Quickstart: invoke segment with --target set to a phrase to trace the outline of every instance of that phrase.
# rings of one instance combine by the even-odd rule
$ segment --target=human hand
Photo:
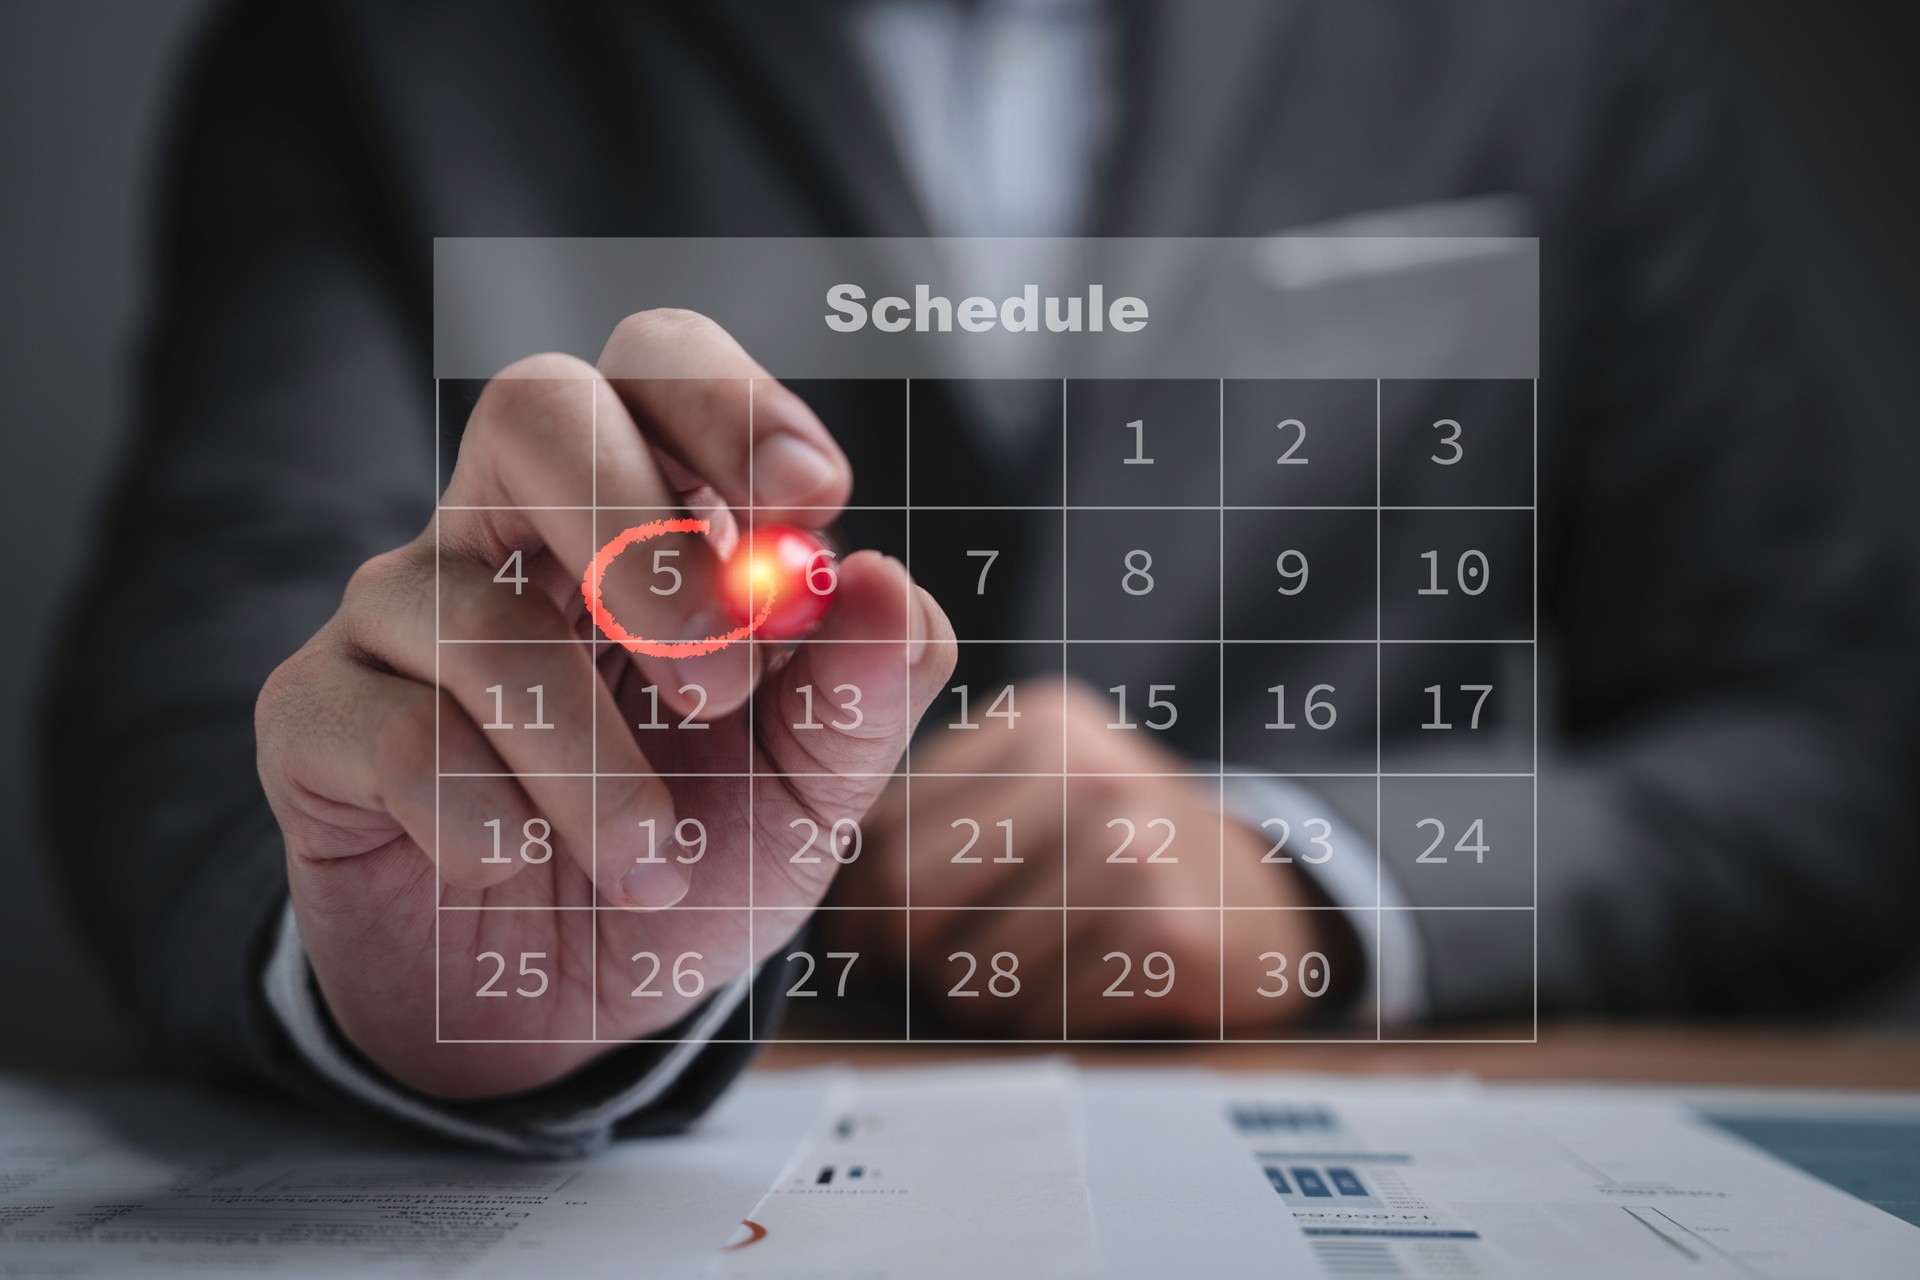
[[[699,377],[611,380],[583,361],[551,354],[519,361],[488,385],[471,417],[435,528],[359,569],[334,617],[265,683],[256,710],[259,773],[285,840],[293,911],[332,1018],[365,1056],[403,1083],[431,1095],[468,1098],[525,1090],[556,1080],[621,1040],[660,1032],[787,940],[826,891],[837,862],[800,865],[782,855],[793,822],[862,818],[955,661],[947,618],[897,561],[864,551],[840,561],[831,609],[817,631],[788,654],[775,645],[736,643],[701,656],[636,653],[594,639],[580,584],[594,553],[625,526],[693,511],[712,520],[711,537],[683,534],[628,553],[603,582],[604,605],[632,634],[692,641],[732,627],[717,606],[716,576],[750,502],[755,523],[829,524],[851,492],[850,467],[820,421],[710,321],[685,313],[647,312],[626,319],[610,339],[600,367],[699,370]]]
[[[996,726],[965,734],[941,734],[914,749],[911,809],[899,784],[882,796],[866,824],[868,852],[836,886],[835,905],[899,905],[907,901],[908,826],[911,821],[911,940],[884,913],[830,912],[837,943],[905,967],[908,956],[921,997],[964,1026],[1043,1039],[1116,1037],[1160,1033],[1203,1037],[1281,1027],[1316,1008],[1300,982],[1264,979],[1268,949],[1298,959],[1316,952],[1339,957],[1334,969],[1347,972],[1351,938],[1337,911],[1297,910],[1327,903],[1291,866],[1263,860],[1272,842],[1220,813],[1212,776],[1182,776],[1189,766],[1143,734],[1108,732],[1113,707],[1079,684],[1045,681],[1015,686],[1020,732],[996,736]],[[1006,999],[944,999],[968,955],[986,976],[989,956],[1016,956],[1021,990]],[[1257,928],[1227,930],[1246,955],[1228,954],[1221,937],[1221,901],[1237,908],[1270,908]],[[1058,995],[1064,956],[1067,1011],[1064,1023]],[[1075,776],[1057,777],[1063,750]]]

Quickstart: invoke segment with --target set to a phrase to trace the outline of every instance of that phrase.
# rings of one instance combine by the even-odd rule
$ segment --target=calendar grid
[[[1284,907],[1241,906],[1229,901],[1229,853],[1225,817],[1216,826],[1216,901],[1212,909],[1217,933],[1215,948],[1220,979],[1216,990],[1216,1033],[1212,1038],[1199,1033],[1189,1038],[1206,1038],[1221,1043],[1318,1043],[1368,1038],[1372,1043],[1515,1043],[1505,1038],[1496,1039],[1385,1036],[1386,1023],[1393,1006],[1387,1001],[1391,948],[1402,946],[1410,927],[1387,928],[1390,918],[1417,922],[1423,912],[1484,912],[1491,918],[1528,913],[1533,967],[1532,1036],[1537,1040],[1539,1020],[1538,951],[1539,951],[1539,470],[1538,379],[1530,379],[1528,504],[1414,504],[1389,501],[1387,416],[1385,398],[1390,380],[1373,378],[1372,473],[1373,504],[1284,502],[1261,504],[1228,501],[1234,495],[1230,457],[1230,388],[1228,378],[1211,379],[1216,420],[1215,447],[1218,450],[1211,486],[1215,500],[1213,503],[1138,503],[1074,502],[1075,497],[1097,496],[1081,492],[1076,486],[1075,426],[1070,413],[1088,411],[1073,404],[1074,387],[1069,379],[1058,379],[1061,474],[1058,505],[1006,505],[993,507],[995,513],[1058,513],[1060,539],[1059,637],[963,634],[956,639],[962,651],[985,651],[990,645],[1013,651],[1026,649],[1042,664],[1049,660],[1037,647],[1051,644],[1060,647],[1059,673],[1063,683],[1083,678],[1086,671],[1103,669],[1089,657],[1086,665],[1076,662],[1074,650],[1085,646],[1089,653],[1104,650],[1117,653],[1139,648],[1163,648],[1169,653],[1212,651],[1216,666],[1210,678],[1216,692],[1215,723],[1208,728],[1216,761],[1212,767],[1160,773],[1110,772],[1076,767],[1077,742],[1063,720],[1059,742],[1060,760],[1058,770],[1021,771],[971,770],[968,773],[921,772],[912,737],[903,745],[900,761],[892,771],[872,774],[792,772],[791,777],[870,777],[890,781],[898,777],[909,815],[913,812],[915,782],[942,778],[1057,780],[1061,787],[1061,830],[1064,833],[1075,814],[1072,784],[1084,780],[1182,778],[1206,785],[1209,778],[1217,812],[1227,814],[1230,779],[1299,780],[1310,784],[1371,781],[1374,880],[1371,939],[1372,1037],[1362,1037],[1360,1027],[1329,1027],[1322,1034],[1264,1037],[1229,1033],[1230,927],[1238,920],[1277,917],[1284,912],[1334,911],[1346,914],[1349,919],[1364,915],[1365,909],[1330,904]],[[1374,636],[1316,637],[1315,635],[1229,634],[1234,626],[1247,627],[1244,613],[1229,614],[1228,573],[1236,543],[1228,522],[1235,513],[1372,513],[1374,597]],[[1532,558],[1527,575],[1530,594],[1528,635],[1389,634],[1410,629],[1403,612],[1390,623],[1386,603],[1392,517],[1403,514],[1450,513],[1468,516],[1525,513]],[[1337,650],[1372,645],[1373,770],[1301,767],[1309,762],[1291,757],[1259,761],[1278,766],[1258,770],[1228,767],[1229,756],[1244,762],[1257,757],[1236,753],[1229,726],[1234,699],[1245,700],[1245,681],[1230,689],[1229,662],[1239,653],[1253,654],[1286,648]],[[1491,898],[1460,901],[1424,900],[1418,905],[1388,901],[1389,878],[1408,874],[1389,836],[1392,785],[1404,782],[1524,781],[1530,839],[1527,861],[1531,869],[1530,888],[1523,900],[1496,901]],[[1136,635],[1133,627],[1121,634],[1075,634],[1076,628],[1083,632],[1095,625],[1071,603],[1076,574],[1085,577],[1085,554],[1093,543],[1074,516],[1116,512],[1136,516],[1150,513],[1199,513],[1213,515],[1214,636],[1175,636]],[[1491,655],[1485,660],[1517,667],[1521,657],[1491,657],[1524,645],[1529,651],[1525,664],[1531,680],[1530,707],[1523,713],[1529,735],[1524,768],[1444,769],[1403,767],[1413,762],[1389,751],[1389,675],[1394,663],[1411,661],[1393,656],[1398,653],[1438,648],[1479,649]],[[434,1014],[436,1039],[446,1043],[530,1043],[524,1039],[501,1040],[447,1037],[443,997],[461,998],[456,987],[443,990],[444,921],[454,918],[446,913],[548,911],[558,918],[582,909],[594,913],[588,917],[589,1011],[584,1021],[589,1035],[583,1040],[564,1036],[542,1037],[538,1043],[616,1043],[621,1037],[600,1035],[600,950],[604,938],[600,911],[626,911],[602,903],[598,844],[603,779],[656,777],[669,781],[696,779],[710,783],[727,779],[745,780],[747,799],[748,865],[745,906],[712,903],[670,907],[672,911],[737,913],[744,910],[749,960],[759,974],[759,942],[774,939],[763,931],[785,927],[774,919],[776,908],[764,903],[757,881],[758,813],[756,779],[765,771],[756,756],[757,691],[749,689],[745,715],[749,718],[745,768],[640,774],[603,769],[598,748],[598,698],[591,701],[585,718],[592,747],[591,763],[587,771],[501,772],[500,774],[448,768],[442,754],[441,712],[435,705],[434,868],[438,877],[444,870],[449,833],[444,828],[448,785],[493,778],[566,780],[585,779],[589,806],[589,904],[536,907],[437,904],[433,935],[436,955]],[[1060,857],[1060,906],[983,906],[974,904],[949,904],[915,900],[912,822],[904,824],[904,900],[900,906],[833,906],[830,912],[898,913],[909,944],[904,957],[900,1008],[901,1033],[873,1039],[833,1036],[826,1043],[900,1043],[936,1040],[951,1045],[1009,1043],[998,1038],[926,1033],[927,1026],[916,1028],[912,949],[915,913],[937,908],[944,913],[1015,913],[1057,911],[1060,917],[1060,1015],[1059,1040],[1023,1039],[1016,1043],[1122,1044],[1152,1042],[1163,1037],[1096,1037],[1076,1034],[1076,1012],[1087,991],[1097,947],[1084,957],[1076,954],[1075,945],[1088,946],[1092,931],[1075,934],[1093,914],[1193,910],[1191,902],[1182,906],[1101,903],[1077,889],[1075,875],[1070,871],[1070,842],[1063,833]],[[443,663],[461,647],[585,644],[591,668],[596,671],[604,642],[597,634],[585,638],[528,640],[447,634],[439,575],[443,571],[444,519],[465,513],[484,518],[489,512],[586,512],[599,540],[599,518],[625,510],[651,509],[602,504],[599,484],[599,401],[596,385],[589,381],[589,453],[588,504],[529,507],[454,504],[437,501],[434,514],[435,687],[442,687]],[[915,562],[914,515],[979,512],[984,508],[914,503],[914,398],[912,379],[901,379],[904,436],[903,502],[855,505],[843,509],[849,513],[898,513],[906,517],[901,523],[905,556],[910,567]],[[757,380],[747,379],[748,493],[754,484],[753,450]],[[747,1040],[759,1039],[768,1029],[760,1026],[753,983],[749,983],[745,999]],[[436,486],[440,483],[443,445],[440,396],[437,393],[434,413]],[[907,598],[903,635],[909,638],[917,605],[910,592]],[[741,509],[743,529],[751,529],[758,507],[751,500]],[[870,641],[831,636],[808,644],[871,644]],[[771,642],[749,639],[749,662],[758,670],[758,646]],[[1305,982],[1304,956],[1294,956],[1296,981]],[[1284,722],[1293,704],[1284,693],[1280,713],[1274,718]],[[905,692],[910,701],[913,684],[911,667],[904,667]],[[981,954],[978,982],[987,977],[986,953]],[[1133,711],[1122,694],[1121,722]],[[1176,661],[1195,664],[1204,672],[1204,660],[1182,657]],[[1441,721],[1439,694],[1436,691],[1433,719]],[[1191,760],[1204,763],[1204,749],[1193,751]],[[765,961],[776,968],[783,964],[776,953]],[[1142,730],[1137,736],[1142,742],[1157,737]],[[1347,705],[1342,701],[1340,720],[1347,721]],[[1468,838],[1450,830],[1447,840]],[[610,930],[616,923],[612,917],[606,923]]]

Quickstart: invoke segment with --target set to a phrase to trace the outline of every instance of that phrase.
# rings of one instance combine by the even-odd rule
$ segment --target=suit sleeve
[[[430,231],[404,225],[405,205],[384,180],[377,107],[358,91],[347,36],[313,5],[241,4],[220,22],[199,57],[167,164],[154,296],[137,393],[138,421],[68,626],[46,702],[42,815],[58,878],[89,948],[164,1059],[203,1073],[267,1082],[335,1107],[409,1119],[317,1068],[312,1043],[296,1044],[265,983],[287,905],[284,848],[255,771],[252,711],[261,683],[331,615],[355,566],[424,528],[437,492],[428,321]],[[708,1046],[656,1087],[635,1115],[612,1115],[604,1105],[675,1052],[669,1044],[638,1044],[608,1054],[575,1078],[526,1097],[461,1114],[496,1131],[529,1132],[584,1111],[639,1129],[685,1123],[750,1057],[746,1047]]]
[[[1542,637],[1553,669],[1540,769],[1537,935],[1483,930],[1474,912],[1421,912],[1432,1010],[1441,1017],[1509,1014],[1527,1007],[1536,944],[1541,1012],[1792,1012],[1830,1006],[1867,987],[1910,949],[1920,867],[1911,800],[1916,693],[1913,559],[1860,484],[1858,449],[1886,442],[1884,392],[1849,359],[1841,332],[1812,322],[1826,304],[1806,272],[1808,240],[1735,103],[1718,34],[1666,4],[1611,7],[1596,36],[1594,141],[1569,203],[1543,237],[1545,331],[1567,341],[1542,353]],[[1430,883],[1407,875],[1401,888],[1418,904]]]

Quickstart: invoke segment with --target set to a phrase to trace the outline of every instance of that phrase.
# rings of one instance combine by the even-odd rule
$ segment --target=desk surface
[[[1575,1024],[1542,1027],[1537,1043],[1473,1044],[1152,1045],[1083,1047],[1042,1045],[974,1046],[774,1043],[760,1059],[761,1069],[780,1070],[841,1061],[864,1067],[911,1065],[971,1058],[1060,1053],[1086,1066],[1185,1066],[1230,1071],[1294,1071],[1410,1074],[1464,1071],[1495,1080],[1575,1080],[1740,1086],[1920,1090],[1920,1033]],[[1513,1036],[1511,1027],[1486,1030],[1488,1037]]]

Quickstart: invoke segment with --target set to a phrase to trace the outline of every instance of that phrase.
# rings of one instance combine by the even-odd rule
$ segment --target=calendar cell
[[[1066,623],[1068,638],[1142,641],[1218,639],[1219,633],[1219,514],[1215,511],[1126,510],[1122,511],[1075,510],[1067,514]]]
[[[1032,687],[1057,684],[1064,661],[1064,646],[1055,643],[1013,644],[962,642],[954,672],[923,718],[909,755],[914,773],[966,772],[976,774],[1059,774],[1063,767],[1062,733],[1057,715],[1032,715]]]
[[[688,888],[679,905],[690,907],[744,907],[752,904],[747,858],[727,856],[725,851],[746,846],[751,780],[742,775],[654,778],[603,773],[595,779],[594,794],[596,866],[603,900],[621,901],[614,881],[638,866],[685,868]],[[659,800],[663,788],[670,803]]]
[[[625,632],[648,642],[687,644],[722,634],[736,624],[720,605],[721,554],[736,540],[738,526],[731,515],[713,507],[697,513],[669,506],[607,506],[591,513],[591,547],[597,556],[597,595],[607,615]],[[571,604],[583,591],[577,574],[567,585],[563,603]],[[601,628],[597,638],[613,639],[616,633]],[[687,527],[690,523],[710,527],[707,533]]]
[[[510,404],[517,420],[539,424],[523,433],[509,452],[521,456],[538,453],[563,465],[523,468],[500,478],[510,493],[509,506],[492,508],[503,512],[513,508],[558,508],[587,509],[594,503],[592,454],[594,438],[596,382],[586,377],[553,379],[517,377],[486,380],[442,381],[440,400],[443,457],[454,458],[482,405],[492,410]],[[462,498],[443,499],[443,510],[462,509]]]
[[[832,432],[852,467],[854,482],[848,501],[849,508],[903,508],[907,502],[907,384],[901,379],[793,379],[780,383],[806,403]],[[757,398],[752,432],[756,445],[779,428],[778,419],[761,413]],[[756,398],[767,389],[755,382]]]
[[[1221,823],[1214,782],[1184,776],[1165,780],[1115,777],[1075,777],[1066,779],[1065,799],[1067,862],[1066,889],[1068,906],[1167,908],[1219,904],[1220,898]]]
[[[924,953],[932,961],[915,963],[909,997],[913,1040],[1057,1040],[1062,1039],[1064,913],[1060,908],[1003,907],[987,909],[996,914],[996,928],[956,930],[952,911],[916,908],[909,912],[910,950],[918,939],[940,940]]]
[[[1533,909],[1493,910],[1489,909],[1411,908],[1404,913],[1413,928],[1383,932],[1381,966],[1397,972],[1421,972],[1430,997],[1442,1007],[1454,1009],[1507,1008],[1526,1005],[1538,991],[1535,943],[1536,913]],[[1470,1034],[1476,1039],[1523,1043],[1535,1040],[1536,1028],[1522,1023],[1509,1031],[1476,1027]]]
[[[615,695],[618,717],[603,716],[599,734],[599,773],[612,772],[615,760],[629,759],[625,751],[616,752],[621,734],[637,744],[652,772],[669,776],[729,776],[748,771],[751,742],[737,714],[719,715],[720,708],[737,699],[751,681],[752,656],[744,643],[697,659],[680,660],[659,672],[632,667],[623,671]]]
[[[1062,859],[1063,779],[1055,776],[997,780],[997,785],[976,785],[956,779],[923,779],[915,781],[911,798],[920,817],[912,836],[911,904],[916,907],[987,907],[1018,904],[1041,906],[1062,905]]]
[[[1382,514],[1380,576],[1384,640],[1532,640],[1533,514],[1529,511],[1387,511]]]
[[[620,1038],[620,1029],[643,1019],[649,1028],[680,1021],[720,995],[751,968],[750,914],[745,910],[700,908],[683,905],[663,911],[640,913],[601,908],[597,914],[598,998],[605,1015],[598,1022],[600,1039]]]
[[[441,878],[451,886],[490,888],[492,901],[510,900],[526,887],[511,884],[523,874],[548,886],[554,877],[587,877],[593,838],[593,781],[590,777],[512,778],[448,776],[438,782],[438,862]],[[452,905],[473,900],[473,894],[451,889],[442,899]]]
[[[1388,777],[1381,780],[1381,853],[1385,870],[1422,905],[1457,907],[1529,907],[1534,897],[1533,860],[1534,784],[1532,778],[1452,777]]]
[[[1222,542],[1224,557],[1223,615],[1228,640],[1336,640],[1373,639],[1376,630],[1375,603],[1376,520],[1374,511],[1235,510],[1224,512]]]
[[[1224,736],[1228,773],[1324,774],[1375,773],[1375,647],[1371,644],[1300,643],[1244,643],[1224,646]]]
[[[588,774],[593,767],[593,672],[590,645],[579,643],[506,642],[480,645],[440,644],[441,687],[457,699],[495,758],[488,760],[456,760],[443,754],[440,770],[508,774]]]
[[[760,884],[783,884],[788,876],[803,883],[827,871],[853,880],[861,888],[857,906],[906,906],[907,852],[902,836],[878,811],[865,814],[822,817],[782,812],[772,817],[761,815],[754,836],[755,869]],[[903,788],[904,779],[893,784]]]
[[[1214,380],[1074,380],[1066,385],[1066,418],[1068,466],[1067,500],[1069,505],[1134,508],[1197,507],[1212,513],[1218,505],[1220,385]]]
[[[593,983],[594,953],[593,913],[590,908],[441,908],[438,927],[439,1039],[451,1041],[585,1041],[594,1035]]]
[[[892,958],[903,953],[907,912],[900,910],[825,908],[815,914],[814,926],[782,938],[791,919],[785,912],[754,912],[756,945],[767,954],[766,966],[776,974],[777,998],[787,1002],[787,1017],[812,1040],[899,1040],[905,1038],[907,1010],[899,990],[902,976]]]
[[[1343,506],[1372,508],[1376,503],[1376,383],[1370,380],[1229,380],[1224,387],[1223,434],[1224,447],[1223,499],[1226,506],[1294,507]]]
[[[1360,877],[1371,876],[1378,856],[1374,838],[1376,783],[1373,778],[1315,778],[1310,781],[1249,776],[1231,779],[1226,797],[1231,820],[1251,838],[1226,841],[1225,886],[1228,906],[1253,899],[1243,888],[1253,877],[1286,875],[1296,872],[1354,883],[1357,862]]]
[[[1028,512],[972,508],[912,511],[908,567],[917,582],[941,602],[961,640],[1042,640],[1062,638],[1063,566],[1057,528],[1036,529]]]
[[[1068,1038],[1090,1040],[1216,1039],[1219,1027],[1221,918],[1218,910],[1163,907],[1146,911],[1075,909],[1068,912],[1066,1021]]]
[[[904,771],[905,726],[899,722],[908,687],[907,646],[899,641],[819,640],[800,650],[783,680],[764,682],[756,692],[751,709],[760,741],[753,770],[793,777],[846,777],[846,767],[837,764],[830,750],[824,756],[818,753],[836,734],[868,737],[896,735],[903,750],[890,772]],[[772,642],[760,646],[762,666],[773,666],[782,647]]]
[[[1387,380],[1381,383],[1382,501],[1385,505],[1418,507],[1531,506],[1533,487],[1533,383],[1525,380],[1460,380],[1436,381]]]
[[[442,545],[450,550],[439,569],[444,588],[437,597],[439,636],[443,642],[486,644],[504,641],[562,641],[578,638],[566,623],[579,609],[579,577],[546,547],[550,541],[585,552],[601,544],[593,540],[593,517],[585,510],[548,509],[504,512],[443,511],[437,516]],[[484,555],[477,564],[463,557],[478,554],[476,546],[498,542],[505,548]],[[463,558],[451,559],[456,550]]]
[[[1325,939],[1330,915],[1338,908],[1278,908],[1274,909],[1228,909],[1224,914],[1222,986],[1225,1006],[1230,1010],[1223,1037],[1235,1041],[1338,1041],[1376,1038],[1373,1019],[1353,1020],[1346,1017],[1368,972],[1347,972],[1342,966],[1354,963]],[[1355,919],[1355,927],[1371,927],[1371,921]]]
[[[915,379],[909,390],[911,424],[908,430],[910,505],[918,512],[944,507],[1057,508],[1062,505],[1062,382],[1048,379]]]
[[[1533,681],[1533,646],[1522,643],[1501,644],[1387,643],[1381,647],[1382,767],[1386,772],[1437,772],[1525,773],[1532,769]]]
[[[1102,709],[1082,733],[1072,735],[1066,747],[1066,770],[1070,773],[1119,774],[1218,773],[1220,756],[1220,646],[1216,643],[1167,643],[1113,644],[1083,643],[1067,645],[1068,674],[1098,700]]]

